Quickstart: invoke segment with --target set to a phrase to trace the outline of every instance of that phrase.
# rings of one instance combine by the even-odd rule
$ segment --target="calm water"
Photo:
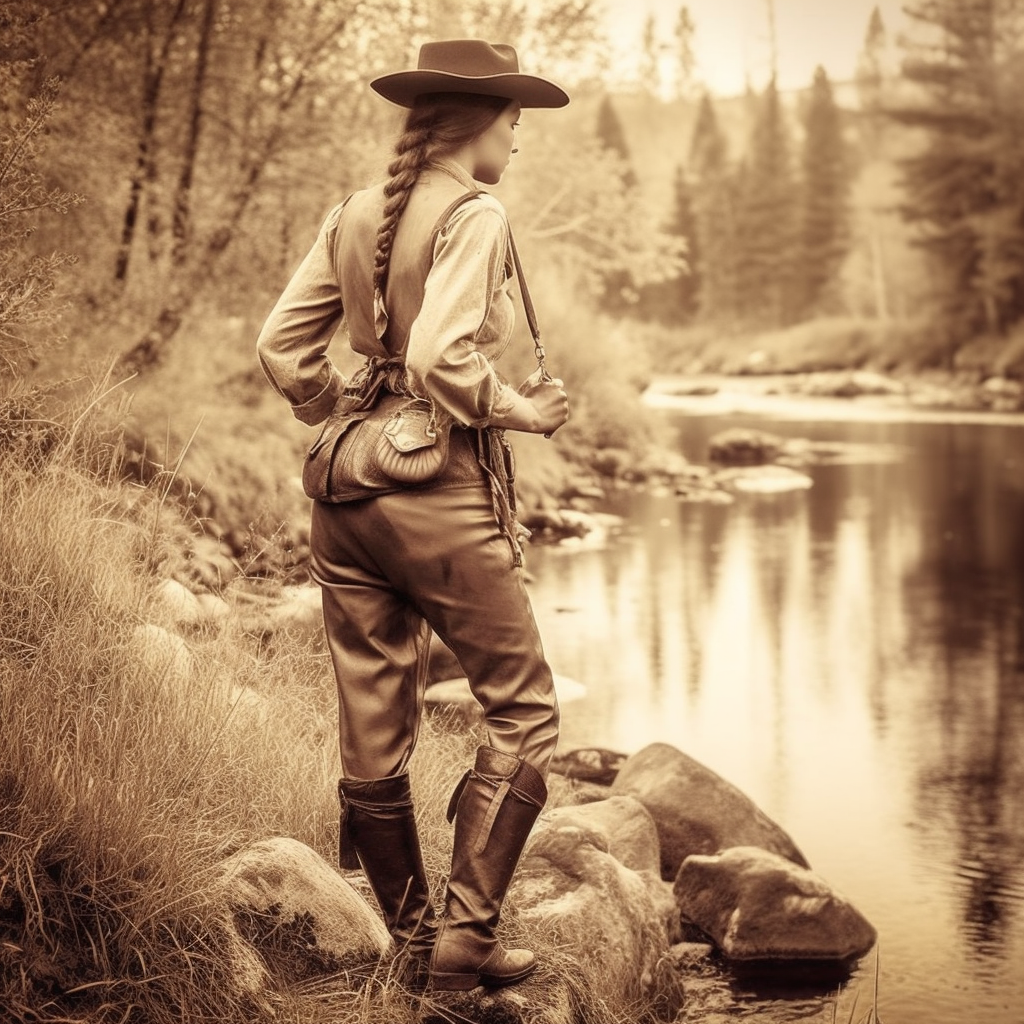
[[[671,494],[620,493],[607,509],[624,516],[624,529],[599,548],[530,550],[534,605],[554,669],[587,685],[587,696],[563,706],[563,748],[594,744],[630,753],[655,740],[672,743],[741,788],[792,835],[815,869],[868,917],[880,932],[880,1015],[885,1024],[1024,1024],[1024,418],[957,423],[843,420],[852,407],[838,403],[774,407],[736,413],[717,399],[666,412],[687,458],[705,463],[708,437],[729,426],[753,426],[786,436],[901,446],[903,458],[815,468],[811,490],[772,495],[742,495],[730,506],[681,503]],[[724,978],[719,1020],[832,1020],[832,998],[813,991],[758,990]],[[858,1020],[870,1004],[874,965],[872,954],[838,997],[844,1022],[859,989]]]

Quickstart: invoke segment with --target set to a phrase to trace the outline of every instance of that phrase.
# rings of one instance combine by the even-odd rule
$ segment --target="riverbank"
[[[665,374],[652,379],[645,393],[645,404],[655,407],[684,403],[693,408],[703,408],[714,411],[757,411],[769,405],[777,414],[781,399],[839,399],[836,411],[844,408],[849,416],[857,416],[860,410],[898,410],[905,413],[916,412],[941,418],[952,413],[1024,413],[1024,385],[1009,376],[937,370],[888,374],[869,370],[840,370],[761,374]]]

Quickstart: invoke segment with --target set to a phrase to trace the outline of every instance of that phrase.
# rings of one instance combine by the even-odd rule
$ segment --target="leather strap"
[[[512,231],[509,225],[509,245],[518,282],[522,301],[527,320],[534,343],[534,353],[545,380],[550,378],[545,363],[545,352],[541,339],[538,322]],[[444,210],[438,219],[431,237],[431,252],[436,244],[438,235],[454,212],[466,202],[478,196],[488,194],[483,190],[478,189],[469,191],[458,197]]]

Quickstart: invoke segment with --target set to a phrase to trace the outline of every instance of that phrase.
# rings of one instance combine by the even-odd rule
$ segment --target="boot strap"
[[[492,797],[487,811],[481,824],[479,832],[474,845],[474,853],[481,854],[485,851],[494,822],[500,808],[511,788],[511,780],[506,777],[500,784]]]
[[[359,869],[361,865],[358,859],[355,847],[349,832],[349,820],[350,806],[339,783],[338,791],[341,811],[339,825],[339,866],[345,870]]]
[[[449,824],[453,823],[459,801],[472,774],[472,769],[466,771],[455,788],[450,799],[447,809],[446,817]]]

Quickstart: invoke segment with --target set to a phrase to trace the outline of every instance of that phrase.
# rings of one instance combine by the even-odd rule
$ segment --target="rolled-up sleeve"
[[[505,263],[508,250],[508,226],[502,211],[484,202],[470,202],[457,212],[439,234],[430,271],[427,276],[422,307],[410,331],[406,362],[410,382],[416,391],[430,395],[463,426],[483,427],[512,404],[511,388],[500,380],[489,359],[475,346],[475,339],[487,318],[496,292],[505,281]]]
[[[256,344],[258,358],[264,372],[274,389],[291,404],[294,415],[301,421],[311,425],[321,422],[330,414],[346,380],[327,356],[327,349],[344,313],[340,292],[331,257],[331,241],[342,208],[340,204],[327,217],[314,244],[275,305],[261,331]]]

